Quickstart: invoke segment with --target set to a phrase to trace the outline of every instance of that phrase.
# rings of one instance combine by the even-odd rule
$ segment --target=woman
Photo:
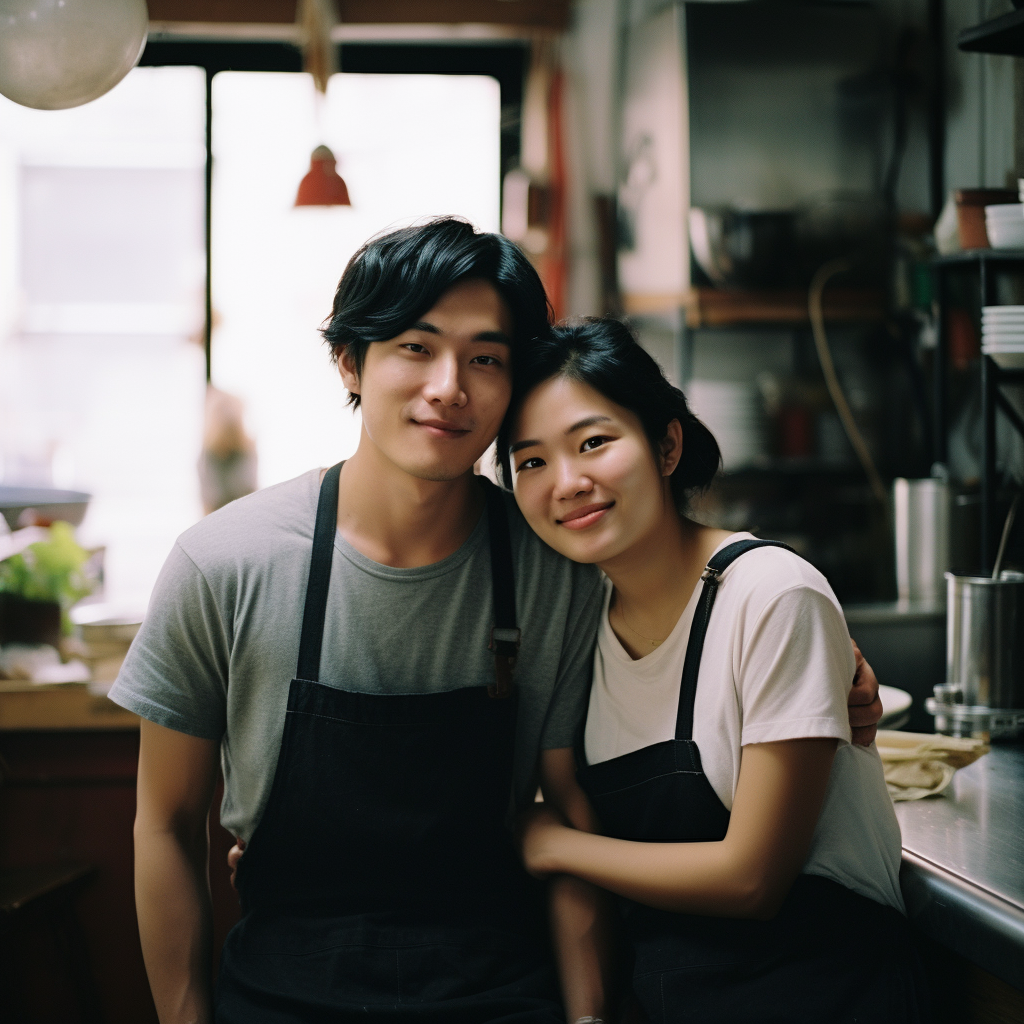
[[[851,746],[846,704],[855,662],[841,610],[824,577],[785,546],[700,525],[685,515],[687,497],[710,483],[721,460],[716,442],[625,327],[613,320],[592,320],[558,330],[517,365],[516,396],[497,446],[503,474],[531,527],[554,549],[573,560],[598,564],[609,577],[587,717],[577,748],[577,781],[592,803],[605,835],[575,831],[543,809],[529,817],[522,832],[525,864],[537,876],[571,875],[624,897],[625,926],[635,952],[634,993],[651,1021],[904,1022],[921,1017],[898,879],[902,842],[876,750]]]

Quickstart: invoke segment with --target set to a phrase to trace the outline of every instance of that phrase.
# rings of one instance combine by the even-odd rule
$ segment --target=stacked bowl
[[[982,354],[992,357],[997,364],[1005,368],[1024,368],[1024,305],[984,306],[982,313]]]
[[[992,248],[1001,249],[1024,248],[1024,202],[1013,204],[999,204],[985,206],[985,218],[987,237]]]

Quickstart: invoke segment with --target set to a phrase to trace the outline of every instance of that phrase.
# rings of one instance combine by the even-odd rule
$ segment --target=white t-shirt
[[[823,876],[879,902],[904,910],[898,879],[901,856],[901,836],[876,749],[851,745],[847,701],[856,667],[842,610],[824,577],[807,562],[785,549],[767,546],[744,553],[723,572],[705,639],[696,692],[693,735],[709,782],[727,809],[732,809],[743,745],[802,738],[836,738],[839,742],[824,803],[803,872]],[[683,662],[695,610],[703,584],[698,585],[669,637],[654,652],[634,661],[609,627],[608,609],[612,588],[608,581],[594,664],[594,675],[585,734],[587,762],[601,762],[674,737]],[[730,536],[716,549],[753,535],[739,532]]]

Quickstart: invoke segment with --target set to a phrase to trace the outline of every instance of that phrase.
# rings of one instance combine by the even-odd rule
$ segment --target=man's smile
[[[471,428],[462,426],[439,418],[413,418],[412,422],[428,431],[432,436],[451,439],[461,437],[471,432]]]

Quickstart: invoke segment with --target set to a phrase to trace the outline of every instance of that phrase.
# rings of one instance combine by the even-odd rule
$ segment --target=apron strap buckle
[[[492,626],[488,648],[495,653],[495,682],[488,686],[489,697],[503,700],[513,692],[513,674],[521,641],[521,630],[515,627],[509,628]]]

